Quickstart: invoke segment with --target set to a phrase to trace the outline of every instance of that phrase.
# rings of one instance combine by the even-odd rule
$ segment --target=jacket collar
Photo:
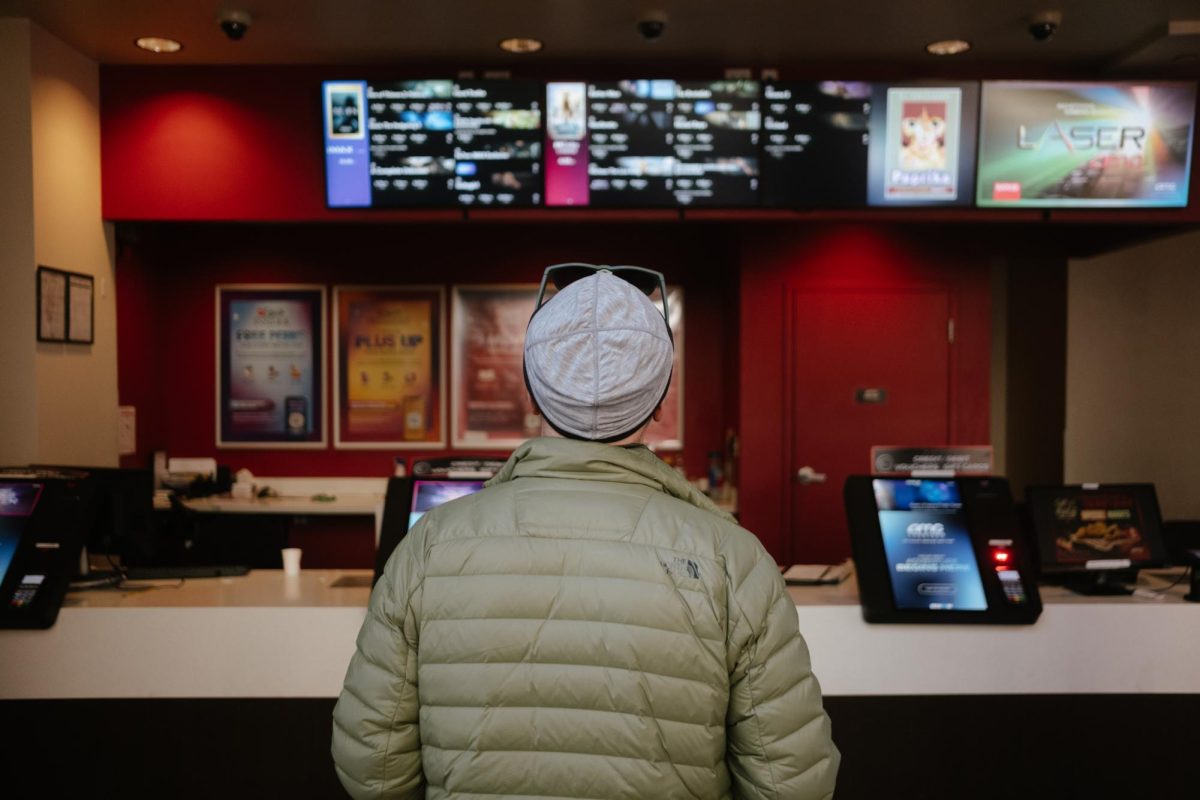
[[[534,477],[604,481],[641,485],[663,492],[733,522],[733,517],[719,508],[675,470],[665,464],[644,445],[620,446],[560,438],[542,437],[528,440],[516,449],[488,485],[498,484],[525,477]]]

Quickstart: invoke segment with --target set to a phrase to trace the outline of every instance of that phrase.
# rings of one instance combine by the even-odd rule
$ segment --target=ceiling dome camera
[[[665,12],[657,10],[649,10],[639,15],[636,24],[637,31],[643,39],[650,41],[656,40],[663,36],[667,26],[668,18]]]
[[[1037,13],[1030,19],[1029,32],[1035,41],[1041,42],[1048,41],[1056,34],[1062,21],[1062,15],[1060,11],[1051,10]]]
[[[249,29],[252,21],[250,14],[244,11],[231,10],[221,12],[218,16],[218,24],[228,39],[234,41],[240,41]]]

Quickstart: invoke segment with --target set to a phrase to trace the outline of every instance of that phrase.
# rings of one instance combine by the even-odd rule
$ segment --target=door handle
[[[795,477],[796,481],[802,484],[813,484],[824,483],[827,477],[825,473],[816,472],[812,467],[807,465],[797,470]]]

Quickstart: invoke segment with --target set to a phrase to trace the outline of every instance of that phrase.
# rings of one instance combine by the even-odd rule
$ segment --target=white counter
[[[0,631],[0,698],[141,698],[330,697],[337,696],[368,601],[369,571],[306,571],[294,579],[270,569],[243,577],[166,582],[138,591],[99,590],[70,594],[55,626],[47,631]],[[852,580],[838,587],[791,588],[817,674],[827,695],[1200,693],[1200,605],[1182,602],[1183,583],[1162,599],[1078,597],[1058,588],[1043,587],[1044,614],[1034,626],[869,625],[863,621]],[[348,577],[360,586],[334,587],[338,579]],[[1159,588],[1166,583],[1147,575],[1144,585]]]

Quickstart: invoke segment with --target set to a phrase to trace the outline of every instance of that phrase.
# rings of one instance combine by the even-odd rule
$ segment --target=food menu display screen
[[[968,206],[973,200],[978,84],[973,82],[949,82],[934,84],[871,83],[858,81],[766,83],[763,88],[763,133],[762,204],[771,207]]]
[[[3,582],[17,549],[26,518],[32,515],[42,493],[43,485],[35,483],[0,483],[0,583]]]
[[[327,203],[330,207],[365,208],[476,206],[538,206],[542,198],[542,83],[530,81],[490,80],[424,80],[376,83],[363,81],[327,81],[323,86]]]
[[[416,480],[413,487],[412,504],[409,517],[409,530],[428,511],[446,502],[477,492],[484,487],[484,481],[439,480]]]
[[[747,80],[680,82],[672,80],[630,80],[604,83],[548,83],[546,94],[546,205],[592,207],[751,206],[758,205],[758,159],[761,122],[759,82]]]
[[[1187,205],[1196,88],[1194,84],[1157,82],[1108,84],[1028,82],[987,82],[983,88],[977,204],[984,207],[1183,207]]]
[[[876,479],[872,482],[895,607],[900,610],[986,611],[988,606],[958,487],[955,481],[890,479]]]
[[[1162,558],[1161,534],[1156,501],[1150,487],[1137,485],[1113,485],[1087,489],[1078,486],[1052,487],[1028,487],[1027,496],[1039,541],[1044,569],[1082,569],[1119,568],[1156,562]]]

